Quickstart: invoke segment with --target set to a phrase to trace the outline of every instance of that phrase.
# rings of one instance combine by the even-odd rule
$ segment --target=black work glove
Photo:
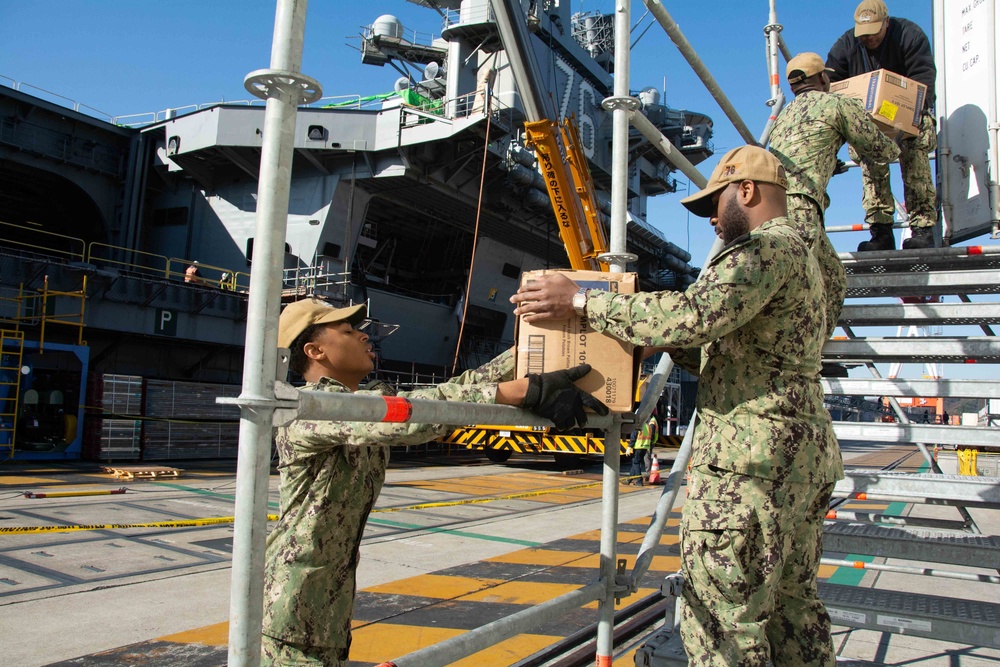
[[[608,408],[596,398],[576,387],[573,383],[587,375],[591,369],[590,364],[582,364],[573,368],[545,373],[527,375],[529,384],[522,407],[552,421],[558,429],[563,430],[585,425],[587,421],[583,408],[589,408],[601,416],[608,414]]]
[[[843,160],[837,159],[836,161],[835,168],[833,171],[833,175],[837,175],[845,173],[849,170],[846,164]]]

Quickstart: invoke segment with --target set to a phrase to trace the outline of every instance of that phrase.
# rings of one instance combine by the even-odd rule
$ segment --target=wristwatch
[[[584,316],[586,315],[586,306],[588,294],[590,290],[587,288],[580,288],[574,295],[572,298],[572,305],[577,315]]]

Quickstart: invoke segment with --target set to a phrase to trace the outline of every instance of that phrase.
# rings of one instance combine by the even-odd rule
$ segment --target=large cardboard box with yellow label
[[[540,373],[564,369],[587,363],[592,366],[592,371],[576,385],[600,400],[612,411],[621,412],[631,411],[640,361],[633,346],[608,335],[592,330],[585,317],[573,317],[566,320],[528,323],[519,318],[517,323],[515,357],[517,378],[530,373]],[[539,276],[554,273],[563,273],[583,287],[621,293],[634,293],[637,288],[637,278],[635,273],[608,273],[593,271],[538,270],[525,272],[522,277],[522,285]]]
[[[899,131],[908,136],[916,136],[920,131],[919,125],[927,93],[926,86],[913,80],[882,69],[830,84],[830,92],[840,94],[860,100],[875,122],[884,133],[892,137]]]

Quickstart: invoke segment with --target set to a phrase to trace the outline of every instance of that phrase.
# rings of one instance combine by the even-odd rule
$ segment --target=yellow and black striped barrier
[[[596,454],[604,454],[604,439],[586,434],[582,435],[573,435],[551,434],[547,432],[498,427],[494,428],[468,427],[453,430],[438,439],[440,442],[472,449],[492,449],[507,450],[517,453],[537,454],[542,453]],[[676,435],[660,436],[657,447],[679,448],[683,437]],[[619,448],[621,454],[625,456],[628,445],[628,440],[622,439]]]

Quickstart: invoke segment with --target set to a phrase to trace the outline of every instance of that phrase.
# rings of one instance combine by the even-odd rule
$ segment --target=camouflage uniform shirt
[[[359,549],[367,517],[374,505],[384,481],[389,445],[421,444],[444,433],[447,426],[427,424],[348,422],[298,420],[276,430],[276,444],[280,459],[280,518],[267,540],[263,633],[283,641],[315,647],[347,648],[350,644],[350,622],[352,617]],[[495,403],[496,383],[513,375],[513,356],[510,350],[483,366],[435,387],[399,393],[408,398],[485,403]],[[304,386],[304,390],[350,393],[348,388],[333,379],[327,378]],[[384,395],[393,393],[385,384],[355,393]]]
[[[820,91],[807,91],[799,94],[778,116],[770,137],[770,150],[785,167],[788,179],[787,195],[802,194],[808,196],[824,211],[830,203],[826,190],[835,169],[838,151],[845,142],[851,145],[864,161],[887,165],[899,156],[899,148],[879,130],[858,100]]]
[[[865,164],[887,164],[899,155],[899,148],[880,131],[857,100],[819,91],[802,91],[780,114],[770,136],[770,150],[784,166],[788,179],[788,220],[816,256],[823,280],[827,315],[827,336],[832,335],[841,311],[846,291],[845,272],[837,254],[825,233],[824,212],[829,205],[827,187],[836,167],[837,153],[846,140]]]
[[[628,295],[591,291],[587,303],[587,316],[594,328],[637,345],[701,349],[697,407],[700,421],[695,436],[692,466],[709,465],[746,475],[785,482],[826,483],[844,476],[840,453],[824,403],[819,377],[822,344],[825,339],[825,316],[816,260],[784,218],[775,218],[726,246],[701,273],[699,279],[684,292],[657,292]]]

